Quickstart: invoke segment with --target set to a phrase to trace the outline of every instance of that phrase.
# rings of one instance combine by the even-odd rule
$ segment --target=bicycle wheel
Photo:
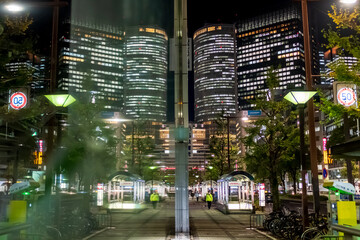
[[[292,221],[285,221],[282,227],[282,234],[281,238],[282,237],[285,239],[293,239],[296,233],[295,229],[296,227],[296,223]]]
[[[312,240],[321,235],[321,232],[316,228],[311,228],[307,230],[302,234],[301,239],[302,240]]]
[[[276,233],[275,233],[281,221],[280,219],[274,219],[269,225],[269,229],[272,234],[276,235]]]

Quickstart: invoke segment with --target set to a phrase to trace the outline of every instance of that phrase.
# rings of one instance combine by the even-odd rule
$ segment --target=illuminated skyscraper
[[[58,88],[65,91],[76,92],[83,92],[90,91],[99,99],[104,100],[105,106],[105,110],[110,111],[123,111],[123,89],[124,67],[124,39],[124,32],[118,29],[111,28],[110,26],[100,26],[79,22],[66,23],[68,25],[63,35],[60,40],[59,69]]]
[[[294,6],[251,19],[243,21],[237,23],[237,63],[238,85],[238,102],[240,110],[249,109],[255,106],[251,101],[262,91],[267,91],[266,79],[268,70],[272,67],[277,68],[278,77],[280,82],[279,89],[287,89],[288,86],[295,87],[300,87],[305,84],[304,53],[301,17],[301,12]]]
[[[126,42],[125,46],[126,62],[126,73],[124,83],[124,91],[125,113],[128,118],[146,120],[158,122],[166,122],[166,108],[167,104],[166,99],[167,84],[166,86],[168,61],[167,60],[167,46],[168,38],[165,31],[157,28],[143,27],[129,29],[126,33]]]
[[[194,45],[194,71],[195,105],[195,122],[199,123],[216,119],[221,115],[229,116],[236,114],[236,68],[235,64],[236,58],[235,30],[233,25],[210,25],[200,29],[195,32],[193,37]]]

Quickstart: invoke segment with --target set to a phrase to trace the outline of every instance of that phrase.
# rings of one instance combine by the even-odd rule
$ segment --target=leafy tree
[[[105,182],[108,176],[115,171],[116,157],[115,150],[117,143],[117,139],[114,135],[114,128],[105,123],[99,116],[104,106],[101,102],[91,103],[89,93],[84,93],[76,96],[77,101],[69,106],[69,113],[67,119],[67,127],[57,130],[64,135],[59,137],[61,142],[57,144],[59,146],[54,155],[53,161],[57,163],[56,168],[68,175],[69,179],[78,179],[78,189],[82,184],[87,192],[90,186],[96,181]]]
[[[237,157],[238,147],[233,144],[234,139],[230,136],[229,144],[230,148],[230,158],[228,158],[228,125],[229,118],[223,117],[222,113],[215,121],[216,127],[215,132],[210,138],[210,158],[209,156],[210,165],[214,167],[211,174],[215,177],[213,180],[217,179],[224,174],[229,173],[234,170],[234,163]]]
[[[8,109],[8,96],[9,90],[21,87],[26,87],[28,83],[32,80],[33,71],[28,68],[22,68],[17,71],[9,71],[8,64],[15,61],[21,60],[28,54],[32,52],[34,40],[28,32],[28,27],[32,24],[32,20],[26,14],[21,16],[10,16],[1,15],[0,18],[0,127],[7,128],[8,132],[13,134],[16,139],[16,147],[11,147],[6,139],[3,144],[7,145],[10,151],[16,152],[17,157],[13,161],[8,163],[9,166],[6,175],[11,177],[15,182],[17,177],[23,175],[24,169],[30,167],[33,159],[32,151],[36,145],[36,137],[32,137],[33,129],[39,130],[45,123],[46,117],[52,110],[44,99],[39,98],[35,99],[28,99],[29,103],[27,108],[16,111]],[[0,0],[0,5],[6,1]],[[10,164],[14,164],[11,169]]]
[[[28,26],[33,22],[27,15],[18,17],[14,16],[10,16],[0,17],[0,92],[6,91],[11,88],[18,87],[23,87],[32,79],[31,70],[27,69],[22,69],[19,71],[8,71],[6,63],[7,64],[17,59],[22,57],[26,54],[32,49],[33,41],[31,37],[27,35]],[[0,0],[0,4],[6,2],[4,1]]]
[[[148,126],[148,122],[140,120],[136,120],[132,122],[131,131],[126,140],[124,150],[124,161],[122,161],[122,167],[125,167],[125,161],[127,164],[127,169],[132,173],[139,175],[147,180],[151,179],[151,175],[158,176],[159,170],[158,168],[154,169],[156,170],[150,169],[151,166],[155,166],[155,157],[154,153],[155,143],[152,135],[149,130],[152,128]],[[158,174],[153,174],[154,171]]]
[[[274,203],[274,210],[279,209],[279,193],[278,189],[281,170],[286,163],[294,160],[297,147],[299,144],[299,131],[295,124],[296,114],[291,109],[290,103],[285,100],[275,101],[274,96],[274,91],[279,85],[275,70],[271,69],[268,73],[267,82],[269,89],[267,93],[259,96],[255,101],[255,109],[261,110],[264,116],[254,121],[253,125],[245,130],[248,135],[243,139],[244,143],[248,150],[244,159],[248,171],[255,174],[257,179],[269,179],[272,194]]]
[[[331,26],[327,30],[323,30],[324,36],[328,41],[327,48],[336,48],[340,54],[344,54],[356,57],[356,58],[360,59],[360,16],[358,6],[351,11],[344,9],[338,9],[334,4],[332,7],[332,11],[327,14],[329,15],[336,27],[334,30]],[[360,118],[360,109],[352,108],[346,108],[340,104],[336,105],[333,103],[331,99],[326,98],[325,94],[321,93],[321,99],[320,110],[328,115],[327,121],[332,121],[336,122],[341,121],[345,113],[355,118]],[[338,81],[355,84],[360,87],[360,74],[359,76],[360,65],[358,61],[357,63],[351,66],[348,66],[343,63],[331,65],[330,67],[332,71],[329,77],[332,77]]]

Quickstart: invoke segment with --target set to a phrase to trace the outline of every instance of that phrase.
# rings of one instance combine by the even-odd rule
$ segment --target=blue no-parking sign
[[[328,172],[326,168],[323,168],[323,170],[322,174],[324,179],[327,178],[328,174]]]

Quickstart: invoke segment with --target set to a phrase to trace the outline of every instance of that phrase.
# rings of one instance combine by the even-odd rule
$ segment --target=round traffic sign
[[[12,94],[10,98],[10,106],[14,109],[18,110],[26,106],[27,102],[27,98],[25,94],[21,92],[16,92]]]
[[[356,101],[356,96],[354,90],[351,88],[345,87],[340,89],[337,94],[337,99],[340,104],[345,106],[347,107],[353,105]]]

